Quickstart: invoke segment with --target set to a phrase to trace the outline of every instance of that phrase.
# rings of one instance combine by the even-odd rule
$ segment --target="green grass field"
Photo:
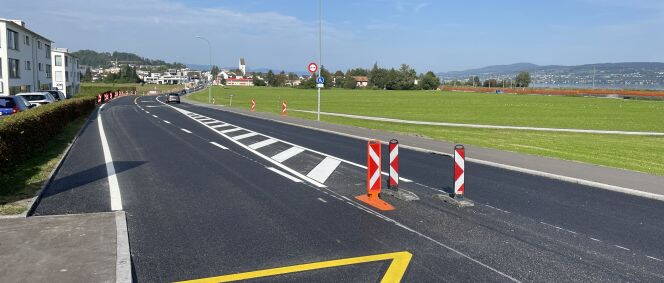
[[[321,111],[414,120],[497,125],[587,129],[664,132],[664,101],[625,100],[597,98],[550,96],[466,93],[431,91],[397,91],[341,90],[323,90]],[[639,171],[664,176],[664,137],[630,136],[480,129],[411,125],[322,116],[323,121],[419,135],[441,140],[596,164]],[[257,101],[257,111],[279,113],[281,100],[288,100],[289,109],[316,110],[316,91],[288,88],[267,88],[215,87],[212,94],[217,104],[229,105],[229,95],[233,94],[233,106],[248,109],[252,97]],[[190,96],[195,101],[207,102],[208,97],[207,90]],[[315,115],[291,111],[288,115],[310,119]]]

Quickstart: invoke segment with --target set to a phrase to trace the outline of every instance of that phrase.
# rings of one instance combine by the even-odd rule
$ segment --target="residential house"
[[[357,87],[367,87],[368,85],[368,77],[366,76],[353,76],[354,80],[355,79]]]
[[[52,76],[54,89],[60,90],[64,93],[66,98],[70,98],[76,95],[80,89],[80,79],[81,75],[79,69],[79,59],[71,54],[66,48],[54,48],[51,53],[52,61]]]
[[[52,41],[37,33],[28,29],[23,21],[19,20],[0,19],[0,95],[11,95],[23,92],[27,92],[50,89],[52,88],[51,69],[51,49]]]

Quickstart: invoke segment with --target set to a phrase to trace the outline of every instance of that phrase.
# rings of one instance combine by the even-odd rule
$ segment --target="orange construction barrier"
[[[385,211],[395,209],[393,206],[379,198],[382,187],[381,153],[381,145],[380,141],[374,140],[369,140],[367,147],[367,194],[358,196],[355,198],[377,209]]]

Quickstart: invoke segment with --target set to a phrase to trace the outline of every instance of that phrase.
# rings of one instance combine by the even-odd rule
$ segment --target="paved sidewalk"
[[[661,200],[664,200],[664,176],[660,176],[584,163],[511,152],[472,146],[466,146],[466,150],[469,161],[512,169],[523,172],[533,170],[529,173],[593,186],[601,188],[633,194]],[[187,99],[186,102],[200,106],[217,109],[290,124],[364,138],[372,138],[387,141],[393,138],[398,139],[401,146],[408,146],[417,148],[422,150],[447,154],[451,154],[454,147],[453,143],[404,134],[391,133],[391,132],[330,123],[291,117],[285,117],[270,113],[262,113],[221,106],[204,104]]]
[[[116,256],[117,248],[116,213],[95,213],[74,215],[20,218],[0,219],[0,277],[0,282],[116,282]]]

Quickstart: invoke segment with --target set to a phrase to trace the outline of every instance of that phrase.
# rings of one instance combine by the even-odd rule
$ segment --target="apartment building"
[[[54,48],[51,55],[52,63],[52,71],[53,87],[63,92],[66,98],[70,98],[76,95],[80,89],[80,79],[81,75],[79,69],[79,59],[74,56],[65,48]]]
[[[52,41],[28,29],[23,21],[19,20],[10,20],[0,18],[0,95],[11,95],[23,92],[37,91],[52,88],[51,51]]]

